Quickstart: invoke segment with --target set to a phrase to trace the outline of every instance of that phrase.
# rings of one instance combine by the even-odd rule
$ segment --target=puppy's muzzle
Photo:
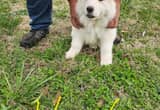
[[[88,6],[86,9],[87,11],[87,15],[85,15],[89,18],[94,18],[96,16],[93,15],[94,9],[92,6]]]

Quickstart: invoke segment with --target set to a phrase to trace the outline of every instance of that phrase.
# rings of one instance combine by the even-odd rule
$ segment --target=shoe
[[[48,28],[47,30],[31,30],[29,33],[25,34],[20,42],[20,46],[26,48],[32,48],[34,46],[38,44],[38,42],[42,40],[42,38],[46,37],[46,36],[49,32]]]
[[[120,43],[121,43],[122,39],[120,36],[117,36],[115,40],[114,41],[115,46],[116,45]]]

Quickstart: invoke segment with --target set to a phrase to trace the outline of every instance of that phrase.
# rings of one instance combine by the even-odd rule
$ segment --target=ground
[[[40,102],[40,110],[52,110],[54,107],[53,103],[57,93],[61,93],[62,99],[59,106],[59,110],[109,110],[116,98],[120,98],[120,102],[115,106],[115,110],[160,110],[160,10],[160,4],[159,0],[141,0],[122,0],[121,15],[119,26],[118,33],[125,41],[120,44],[114,46],[114,51],[113,64],[109,66],[99,66],[99,49],[95,50],[91,50],[90,48],[84,48],[80,54],[73,60],[65,60],[64,56],[66,51],[69,49],[71,40],[70,34],[71,26],[67,0],[54,0],[53,23],[50,34],[37,46],[31,49],[24,49],[18,46],[23,34],[29,30],[29,26],[28,24],[29,20],[25,6],[25,1],[19,0],[0,0],[0,15],[0,110],[35,110],[36,104],[32,103],[32,102],[41,95]]]

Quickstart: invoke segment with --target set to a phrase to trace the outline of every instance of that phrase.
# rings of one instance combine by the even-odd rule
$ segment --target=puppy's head
[[[83,15],[84,13],[86,17],[90,19],[96,19],[101,18],[105,16],[112,16],[112,14],[115,14],[115,3],[114,1],[116,0],[78,0],[84,3],[82,3],[83,5],[83,9],[81,9],[83,13]]]

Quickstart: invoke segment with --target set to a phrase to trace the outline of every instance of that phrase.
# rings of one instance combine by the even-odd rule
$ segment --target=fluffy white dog
[[[84,26],[85,27],[80,29],[74,28],[72,25],[72,32],[71,34],[72,38],[71,47],[67,53],[66,51],[66,57],[67,59],[74,58],[80,51],[83,45],[84,44],[88,44],[95,47],[96,46],[98,45],[100,47],[101,61],[101,65],[107,65],[112,64],[112,51],[113,43],[116,37],[117,32],[117,28],[106,28],[108,23],[115,17],[116,13],[116,5],[115,0],[78,0],[78,2],[76,6],[76,11],[78,15],[80,21]]]

